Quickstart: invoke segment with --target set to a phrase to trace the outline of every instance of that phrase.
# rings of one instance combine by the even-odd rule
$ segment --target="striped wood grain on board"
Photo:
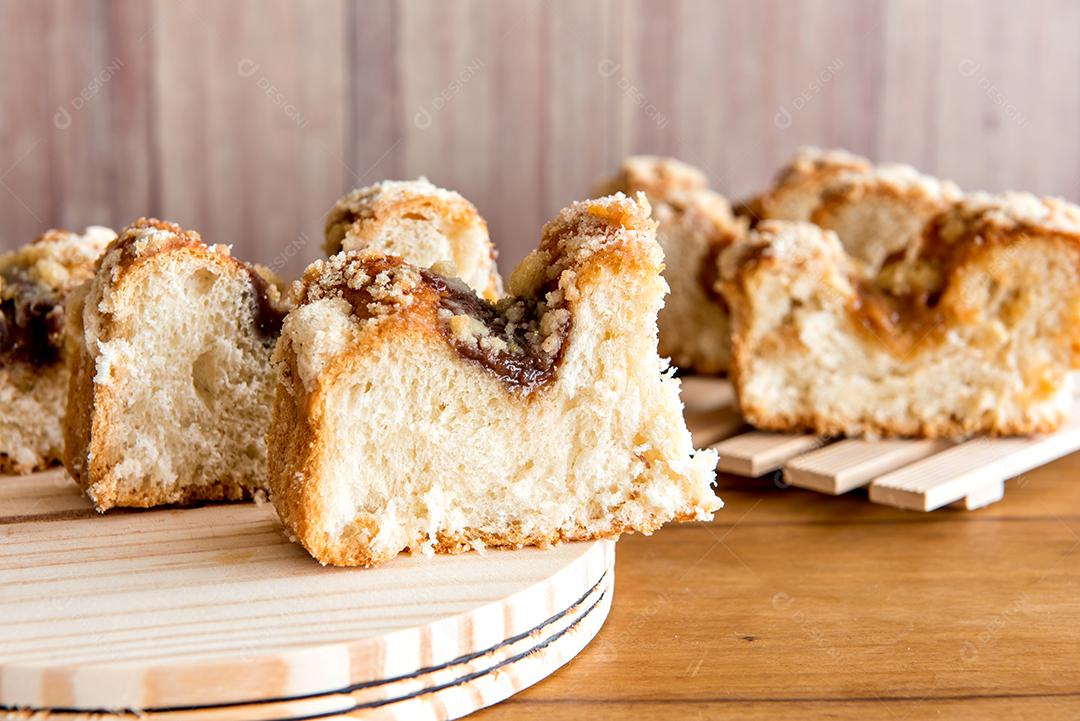
[[[566,544],[552,550],[494,551],[432,558],[403,556],[376,569],[324,568],[286,538],[269,506],[254,504],[220,504],[188,509],[94,513],[59,470],[24,478],[0,479],[0,706],[79,709],[184,707],[348,693],[352,704],[378,705],[492,668],[548,639],[561,631],[568,640],[522,667],[521,679],[537,679],[561,665],[596,632],[610,602],[614,541]],[[442,694],[460,704],[494,698],[528,684],[510,679],[482,681],[493,688],[473,694]],[[567,631],[570,616],[581,616],[580,631]],[[582,605],[592,608],[586,622]]]

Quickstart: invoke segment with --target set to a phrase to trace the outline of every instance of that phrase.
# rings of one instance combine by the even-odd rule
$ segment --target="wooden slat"
[[[28,242],[50,226],[80,230],[90,224],[117,225],[132,219],[131,212],[148,213],[153,205],[154,157],[149,139],[153,130],[150,109],[150,44],[144,34],[152,21],[146,4],[129,0],[98,4],[62,0],[50,3],[0,3],[0,65],[18,70],[12,80],[0,83],[0,105],[7,109],[0,120],[0,212],[5,224],[0,233],[3,248]]]
[[[963,187],[996,191],[1021,188],[1040,193],[1063,193],[1076,199],[1080,181],[1061,159],[1080,153],[1080,142],[1070,130],[1069,120],[1080,110],[1078,93],[1056,94],[1055,87],[1079,85],[1080,79],[1080,54],[1075,44],[1063,40],[1080,23],[1080,8],[1074,3],[1049,0],[1033,1],[1026,12],[1018,14],[1010,0],[961,0],[954,2],[925,2],[933,28],[936,71],[932,75],[932,90],[924,110],[931,115],[935,162],[931,170],[955,178]],[[1018,158],[1007,161],[993,154],[969,152],[974,133],[985,147],[1044,147],[1025,162]],[[1061,69],[1053,78],[1029,69],[1034,62]],[[899,81],[889,87],[900,98],[917,98]],[[903,112],[893,116],[892,123],[903,123]]]
[[[1074,418],[1056,433],[1029,438],[978,439],[967,442],[877,479],[870,485],[870,497],[873,502],[916,510],[929,511],[970,496],[974,497],[970,507],[977,507],[1000,498],[999,488],[1005,480],[1047,463],[1080,448],[1080,418],[1074,412]]]
[[[687,412],[706,412],[736,405],[733,387],[727,379],[704,376],[689,375],[681,378],[681,398]]]
[[[695,448],[704,448],[734,435],[747,427],[739,412],[733,407],[729,406],[710,411],[696,412],[688,412],[684,415],[691,432],[692,441]]]
[[[725,472],[748,477],[757,477],[780,468],[790,459],[801,454],[820,447],[824,443],[819,437],[811,435],[792,435],[753,431],[720,442],[710,446],[719,452],[718,470]]]
[[[342,179],[341,192],[386,178],[393,179],[402,177],[400,163],[402,142],[413,125],[416,108],[410,108],[410,115],[402,108],[402,64],[407,58],[395,52],[400,32],[400,12],[406,11],[406,6],[393,0],[371,0],[362,4],[348,3],[345,9],[345,101],[346,106],[345,145],[346,156],[338,173]]]
[[[924,440],[885,440],[871,441],[853,439],[842,441],[795,458],[789,461],[784,468],[785,481],[793,486],[831,494],[841,494],[865,485],[879,476],[949,448],[952,444],[946,441]]]

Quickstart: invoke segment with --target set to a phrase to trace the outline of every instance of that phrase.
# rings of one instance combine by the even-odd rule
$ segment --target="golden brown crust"
[[[206,246],[197,232],[186,230],[175,224],[152,218],[140,218],[125,229],[98,260],[94,277],[74,294],[69,304],[67,323],[68,351],[72,359],[68,384],[68,400],[64,423],[64,465],[74,480],[89,494],[99,512],[116,506],[147,507],[173,503],[184,504],[199,501],[237,500],[250,497],[249,479],[223,477],[212,483],[175,489],[167,499],[152,489],[119,489],[108,471],[123,460],[124,450],[112,430],[115,425],[110,416],[121,404],[114,386],[96,381],[98,371],[95,348],[113,339],[115,330],[111,313],[102,311],[103,304],[123,294],[125,285],[137,279],[140,273],[155,273],[162,258],[182,254],[219,268],[223,274],[242,273],[251,281],[258,309],[266,303],[283,316],[287,308],[277,285],[267,282],[267,273],[231,257],[224,246]],[[92,328],[85,327],[88,318],[92,318]]]
[[[327,498],[319,489],[321,459],[328,457],[328,422],[324,415],[327,395],[354,375],[354,369],[386,342],[419,347],[425,343],[444,348],[448,363],[454,363],[456,351],[444,332],[443,289],[421,270],[394,258],[353,252],[311,265],[296,294],[301,306],[317,302],[343,303],[354,332],[338,352],[321,365],[316,376],[303,370],[288,327],[277,347],[274,360],[279,376],[272,424],[268,437],[271,498],[288,533],[324,565],[373,566],[389,559],[396,551],[378,551],[371,541],[380,531],[380,518],[370,514],[357,516],[342,534],[331,536],[322,526]],[[659,273],[660,259],[656,245],[626,241],[626,232],[648,234],[655,228],[643,196],[635,202],[620,196],[590,202],[585,212],[565,212],[546,226],[540,246],[514,275],[511,285],[522,297],[531,298],[561,296],[571,316],[582,289],[613,273]],[[512,533],[496,535],[475,530],[438,535],[433,546],[436,552],[457,553],[478,547],[509,548],[615,536],[634,530],[650,533],[665,520],[657,517],[635,526],[617,524],[603,533],[578,525],[551,535]],[[461,366],[466,373],[487,373],[474,363]],[[416,550],[425,545],[424,538],[413,538],[409,545]],[[676,520],[693,520],[692,514],[683,511]],[[503,384],[507,394],[517,391]]]
[[[961,191],[953,182],[940,180],[919,173],[909,166],[897,165],[884,165],[865,172],[854,172],[839,174],[836,179],[823,187],[819,203],[812,211],[809,221],[825,228],[832,227],[830,221],[845,207],[875,199],[893,200],[905,205],[911,214],[919,216],[935,214],[944,210],[952,203],[960,199]]]
[[[438,217],[466,225],[478,224],[486,229],[486,223],[473,204],[457,193],[439,188],[421,178],[416,181],[386,181],[354,190],[339,200],[326,218],[324,249],[328,256],[343,251],[346,237],[360,242],[377,236],[382,227],[414,212],[425,217]]]
[[[88,354],[83,336],[69,333],[67,343],[70,365],[68,379],[68,397],[63,425],[64,437],[63,463],[71,477],[85,490],[91,484],[88,465],[91,449],[94,400],[94,363]],[[68,306],[69,328],[72,322],[70,316],[76,316],[80,330],[85,293]]]
[[[620,192],[630,194],[643,191],[650,200],[654,197],[660,198],[707,189],[707,179],[703,171],[695,167],[672,158],[645,155],[628,157],[624,160],[615,176],[609,180],[599,184],[594,191],[594,195],[603,196]]]
[[[68,230],[50,229],[25,246],[0,255],[0,276],[18,275],[56,291],[62,295],[69,292],[92,275],[95,261],[116,236],[111,229],[99,226],[90,226],[82,236]]]
[[[1049,433],[1057,430],[1068,417],[1068,413],[1060,413],[1048,418],[1011,419],[1005,422],[989,417],[955,419],[943,418],[934,421],[912,420],[908,422],[882,422],[872,417],[860,418],[858,434],[852,434],[850,419],[819,413],[790,415],[777,413],[773,410],[760,405],[740,403],[740,411],[748,423],[762,430],[790,433],[806,432],[827,437],[858,435],[886,438],[958,439],[976,435],[1003,437]]]
[[[755,320],[751,294],[758,278],[779,274],[810,273],[818,285],[843,300],[863,343],[885,349],[906,363],[917,364],[965,327],[993,324],[971,290],[972,284],[1011,282],[1019,269],[1008,268],[1009,253],[1034,248],[1046,258],[1067,258],[1080,274],[1080,209],[1063,201],[1020,194],[997,196],[974,194],[950,206],[929,223],[920,239],[904,254],[891,259],[876,278],[866,279],[859,275],[831,231],[822,232],[810,224],[770,221],[760,224],[746,242],[723,257],[721,287],[734,312],[732,376],[742,412],[750,423],[765,430],[842,435],[870,434],[884,436],[959,437],[982,433],[998,436],[1051,432],[1067,418],[1067,412],[1045,404],[1060,388],[1047,379],[1020,397],[1021,413],[1006,417],[990,412],[970,417],[901,418],[883,419],[871,416],[859,418],[854,431],[851,418],[830,414],[817,407],[789,414],[748,398],[744,390],[754,358],[749,336]],[[1053,341],[1071,352],[1074,368],[1080,343],[1080,325],[1069,323]],[[1067,307],[1080,310],[1080,292],[1059,301]],[[971,340],[967,349],[975,358],[984,350]],[[793,339],[791,353],[806,352]],[[886,302],[884,310],[872,308],[874,302]],[[1018,281],[1024,288],[1036,281]],[[772,342],[785,342],[776,333]]]
[[[807,220],[822,192],[829,182],[847,173],[864,173],[872,171],[873,165],[865,158],[840,150],[824,150],[814,147],[804,147],[799,149],[794,158],[780,170],[772,187],[758,195],[738,205],[736,213],[750,217],[752,226],[762,219],[795,220]]]
[[[517,532],[497,535],[473,529],[454,534],[439,532],[433,547],[434,553],[447,554],[459,554],[477,550],[477,548],[514,550],[531,546],[550,548],[564,543],[583,542],[620,537],[624,534],[640,533],[650,535],[664,525],[665,520],[654,517],[645,526],[637,527],[622,523],[616,523],[607,531],[601,533],[580,525],[551,534],[529,534]],[[352,543],[346,540],[335,542],[323,536],[312,539],[313,546],[304,544],[315,558],[325,565],[353,567],[373,567],[389,560],[394,556],[369,553],[367,545]],[[358,535],[370,538],[377,533],[378,527],[373,522],[355,530]],[[407,550],[415,551],[423,546],[426,539],[418,536],[407,545]],[[692,514],[677,514],[670,522],[690,522],[697,520]]]
[[[422,177],[414,181],[385,181],[353,191],[339,200],[326,218],[324,248],[327,255],[334,255],[344,250],[364,250],[389,227],[403,219],[439,220],[460,228],[472,228],[481,233],[486,246],[491,268],[485,288],[477,288],[490,300],[495,301],[502,295],[502,282],[495,266],[497,251],[488,238],[487,224],[474,205],[458,193],[437,187]]]
[[[347,376],[350,367],[382,343],[411,333],[417,345],[438,334],[433,304],[429,303],[401,310],[356,339],[347,351],[324,370],[318,385],[309,389],[301,378],[293,350],[287,342],[279,343],[274,359],[279,373],[271,426],[268,432],[268,478],[271,497],[278,515],[292,540],[298,542],[323,564],[373,566],[386,559],[366,554],[367,544],[358,543],[344,535],[334,540],[321,528],[318,521],[326,516],[325,498],[312,486],[321,474],[320,461],[327,456],[328,435],[325,431],[324,398],[328,388]],[[358,525],[352,535],[363,533]],[[377,531],[377,525],[368,536],[373,537]]]

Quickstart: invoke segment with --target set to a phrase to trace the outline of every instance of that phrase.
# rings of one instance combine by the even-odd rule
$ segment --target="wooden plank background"
[[[317,254],[323,214],[344,190],[386,177],[426,176],[460,191],[481,207],[508,268],[534,244],[542,223],[632,152],[669,153],[704,167],[724,194],[740,196],[762,185],[799,144],[839,145],[883,159],[908,161],[974,189],[1019,188],[1080,199],[1080,42],[1080,4],[1066,0],[602,0],[369,0],[365,2],[257,0],[0,0],[0,243],[7,248],[27,241],[48,226],[122,225],[140,214],[156,214],[200,230],[209,241],[235,244],[235,253],[293,275]]]

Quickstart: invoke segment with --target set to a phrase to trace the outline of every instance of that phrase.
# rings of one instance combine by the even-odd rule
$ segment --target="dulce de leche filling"
[[[571,324],[571,313],[559,303],[550,303],[549,298],[560,295],[555,288],[531,298],[508,298],[493,304],[479,297],[460,281],[451,280],[425,269],[421,274],[429,286],[440,294],[438,316],[441,328],[448,342],[461,357],[477,363],[496,376],[511,390],[526,394],[555,380],[564,351]]]
[[[863,281],[856,286],[856,294],[849,309],[858,327],[872,340],[879,343],[895,355],[908,356],[925,343],[930,341],[943,326],[941,315],[937,308],[937,295],[910,294],[894,295],[869,282]]]
[[[254,325],[260,336],[267,342],[274,341],[280,334],[284,319],[287,313],[270,299],[270,283],[250,266],[244,265],[251,283],[255,301],[255,310]]]
[[[0,278],[0,363],[23,362],[39,367],[50,365],[60,361],[63,341],[63,299],[59,293],[50,287],[22,276],[18,271],[5,271]]]

